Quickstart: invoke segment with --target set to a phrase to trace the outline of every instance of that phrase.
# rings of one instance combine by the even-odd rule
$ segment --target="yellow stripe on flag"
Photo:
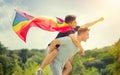
[[[21,22],[14,26],[13,29],[16,33],[17,32],[20,31],[22,27],[23,27],[29,23],[29,21],[23,21],[25,22]]]

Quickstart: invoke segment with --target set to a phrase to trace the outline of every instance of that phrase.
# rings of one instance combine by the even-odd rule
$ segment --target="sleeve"
[[[64,45],[68,44],[71,40],[71,38],[67,36],[65,37],[59,38],[60,44],[60,45]]]
[[[79,26],[75,26],[77,27],[73,29],[76,31],[79,31],[77,30],[81,27]]]
[[[60,31],[56,37],[57,38],[66,37],[64,36],[69,36],[69,34],[74,34],[74,31],[72,30],[62,33]]]
[[[67,36],[71,35],[69,34],[74,34],[74,30],[71,30],[67,32]]]

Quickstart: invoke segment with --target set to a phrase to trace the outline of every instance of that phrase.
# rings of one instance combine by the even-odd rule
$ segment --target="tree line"
[[[72,63],[73,69],[72,67],[72,72],[68,75],[120,75],[120,38],[117,42],[110,46],[107,46],[103,48],[96,48],[91,50],[87,50],[85,51],[85,55],[81,56],[78,54],[76,54]],[[1,43],[0,44],[0,75],[35,75],[35,73],[38,68],[42,62],[46,55],[46,50],[44,49],[38,50],[40,49],[30,49],[32,50],[27,49],[11,50],[10,50]],[[49,66],[48,66],[44,69],[43,74],[44,75],[50,75],[50,71],[51,73]]]

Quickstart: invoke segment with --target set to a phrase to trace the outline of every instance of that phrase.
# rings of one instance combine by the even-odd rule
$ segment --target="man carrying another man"
[[[71,38],[67,36],[65,37],[64,37],[53,40],[50,46],[50,48],[53,48],[54,49],[57,44],[61,44],[60,45],[59,49],[57,49],[58,51],[58,55],[55,57],[54,62],[51,62],[50,65],[51,70],[53,74],[54,75],[62,75],[65,63],[70,59],[68,58],[70,58],[76,54],[78,51],[79,53],[79,48],[77,47],[76,46],[73,42]],[[76,37],[76,38],[81,44],[81,41],[86,41],[89,37],[89,29],[87,28],[80,28],[78,31],[78,33]]]

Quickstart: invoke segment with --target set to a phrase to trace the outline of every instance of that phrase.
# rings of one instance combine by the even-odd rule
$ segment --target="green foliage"
[[[38,64],[35,62],[29,62],[25,63],[25,69],[23,73],[25,75],[35,75],[35,71],[37,70]]]
[[[79,54],[78,54],[73,58],[75,58],[73,62],[75,62],[71,64],[74,66],[70,75],[77,74],[75,75],[83,74],[81,75],[86,75],[85,70],[85,68],[83,64],[80,59]]]
[[[0,65],[0,75],[3,75],[3,68],[1,62]]]
[[[117,43],[113,44],[113,45],[98,49],[96,48],[92,50],[86,50],[84,56],[80,56],[79,54],[76,54],[72,63],[72,72],[68,75],[120,75],[120,38]],[[13,50],[9,50],[0,43],[0,75],[35,75],[36,72],[46,55],[44,49],[40,50],[36,49],[29,50],[27,49]],[[51,73],[49,66],[47,66],[43,71],[43,75],[50,75]]]
[[[0,55],[3,55],[7,53],[7,48],[2,45],[0,41]]]
[[[22,49],[20,53],[19,54],[19,55],[21,59],[23,64],[25,64],[26,60],[27,62],[28,54],[28,50],[26,49]]]
[[[51,73],[50,67],[48,66],[47,65],[43,71],[43,74],[41,75],[50,75]]]
[[[101,75],[113,75],[114,73],[115,68],[115,64],[110,64],[108,65],[107,66],[107,67],[101,70]]]
[[[1,68],[3,75],[11,75],[14,69],[14,63],[15,63],[11,58],[4,55],[1,55],[0,58],[0,62],[2,66],[1,67]]]

